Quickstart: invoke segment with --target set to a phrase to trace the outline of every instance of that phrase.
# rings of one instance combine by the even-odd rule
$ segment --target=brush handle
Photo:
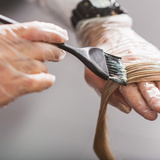
[[[19,22],[15,21],[14,20],[0,14],[0,22],[4,24],[15,24]]]
[[[61,43],[62,44],[52,43],[53,44],[60,48],[61,49],[62,49],[70,53],[76,57],[87,67],[93,72],[100,77],[105,80],[108,80],[109,76],[108,68],[107,68],[104,57],[103,56],[103,59],[101,55],[97,62],[97,60],[95,60],[95,53],[99,52],[103,53],[103,50],[91,47],[79,48],[73,47],[67,44]],[[102,62],[103,65],[98,65]]]
[[[70,53],[76,57],[83,63],[87,66],[88,65],[91,63],[90,58],[88,54],[89,47],[83,48],[76,48],[71,46],[67,44],[62,43],[58,44],[60,43],[52,43],[55,45],[59,48],[64,50]]]
[[[62,49],[66,51],[75,55],[76,57],[77,53],[78,55],[77,48],[73,47],[63,43],[52,43],[61,49]]]

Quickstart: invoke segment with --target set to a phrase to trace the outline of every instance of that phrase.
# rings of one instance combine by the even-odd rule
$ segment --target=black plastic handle
[[[55,45],[61,49],[62,49],[70,53],[76,57],[80,60],[82,61],[80,62],[83,62],[86,66],[89,62],[89,64],[92,63],[90,57],[88,56],[88,52],[90,47],[86,47],[85,49],[83,48],[79,48],[73,47],[67,44],[61,43],[52,43]]]

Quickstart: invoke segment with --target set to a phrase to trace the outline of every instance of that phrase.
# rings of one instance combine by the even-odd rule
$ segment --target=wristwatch
[[[72,14],[71,21],[74,28],[75,28],[79,21],[92,18],[99,17],[103,17],[118,14],[123,14],[127,13],[125,9],[124,9],[119,5],[120,4],[114,1],[116,0],[82,0],[72,12]]]

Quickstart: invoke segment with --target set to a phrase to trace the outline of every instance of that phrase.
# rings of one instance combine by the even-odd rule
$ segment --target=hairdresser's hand
[[[139,82],[141,83],[134,84],[130,84],[126,86],[123,86],[116,90],[110,97],[109,103],[120,110],[125,113],[130,113],[130,112],[132,108],[138,113],[146,119],[151,120],[155,120],[157,117],[157,113],[160,113],[160,82]],[[90,86],[94,88],[99,95],[101,95],[105,84],[105,82],[104,80],[100,78],[88,69],[86,69],[85,76],[86,80]]]
[[[157,117],[158,113],[160,113],[160,82],[140,82],[138,83],[129,84],[126,86],[122,86],[118,89],[110,96],[109,103],[122,111],[126,113],[130,112],[132,108],[138,113],[146,119],[151,120],[155,120]],[[159,50],[149,43],[141,39],[142,43],[138,42],[134,48],[133,38],[132,40],[131,38],[132,42],[128,43],[128,47],[125,48],[130,48],[130,43],[133,43],[132,50],[128,50],[128,54],[122,54],[122,59],[124,63],[140,62],[147,61],[147,62],[152,61],[160,61],[160,54]],[[97,91],[99,95],[101,95],[105,84],[105,81],[97,76],[88,69],[86,69],[85,76],[86,80],[88,83],[90,85]],[[135,37],[135,42],[137,42],[139,37],[135,33],[136,39]],[[140,50],[143,54],[140,55]],[[118,55],[121,56],[120,52]],[[135,51],[139,50],[139,52]],[[148,52],[151,51],[153,52]]]
[[[55,25],[46,23],[34,22],[29,23],[18,24],[10,25],[1,25],[0,28],[0,106],[3,106],[14,100],[16,98],[22,95],[33,92],[41,91],[48,88],[53,84],[55,80],[55,76],[51,75],[52,74],[47,73],[47,68],[43,62],[48,60],[56,62],[62,60],[66,53],[55,46],[44,42],[55,43],[64,43],[68,39],[67,32],[59,27]]]

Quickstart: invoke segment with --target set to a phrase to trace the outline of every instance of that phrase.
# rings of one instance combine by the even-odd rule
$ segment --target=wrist
[[[93,46],[100,47],[106,45],[108,41],[112,41],[113,42],[114,40],[112,36],[112,34],[117,34],[117,37],[121,32],[121,30],[125,30],[127,28],[131,28],[132,24],[132,18],[126,14],[122,14],[118,15],[104,17],[94,18],[86,20],[83,20],[79,22],[76,28],[77,37],[82,44],[82,46]],[[120,32],[119,31],[120,29]]]

